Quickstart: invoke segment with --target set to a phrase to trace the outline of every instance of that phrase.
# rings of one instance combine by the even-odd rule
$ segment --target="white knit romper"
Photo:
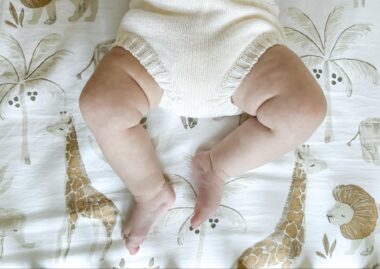
[[[164,91],[159,107],[169,110],[177,115],[200,118],[238,115],[244,112],[233,103],[231,97],[249,71],[263,53],[269,48],[277,44],[285,45],[285,37],[282,26],[279,21],[279,9],[274,0],[131,0],[130,6],[121,23],[114,46],[122,47],[129,51],[146,69]]]

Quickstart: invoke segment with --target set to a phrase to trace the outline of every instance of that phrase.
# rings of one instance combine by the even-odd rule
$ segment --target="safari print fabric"
[[[291,152],[261,167],[229,179],[226,183],[222,202],[213,216],[194,231],[189,224],[197,194],[191,175],[191,159],[197,150],[211,147],[247,119],[249,115],[203,119],[176,116],[158,108],[148,114],[141,122],[150,135],[166,179],[178,193],[175,205],[155,223],[137,256],[128,255],[120,236],[122,224],[132,204],[132,196],[105,160],[79,111],[78,100],[82,89],[102,57],[109,51],[122,17],[128,9],[128,0],[1,0],[0,5],[0,267],[35,268],[269,268],[380,268],[380,227],[379,223],[380,183],[380,20],[378,16],[380,2],[376,0],[278,0],[288,47],[296,52],[321,86],[327,98],[328,110],[326,118],[310,139]]]

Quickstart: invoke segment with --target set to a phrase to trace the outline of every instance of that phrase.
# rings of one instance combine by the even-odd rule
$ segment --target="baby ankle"
[[[164,188],[166,184],[166,183],[164,180],[158,187],[153,190],[150,190],[142,194],[134,195],[133,195],[135,202],[140,203],[146,202],[151,200],[157,197],[157,196]]]
[[[214,174],[221,180],[224,182],[228,180],[228,179],[232,177],[220,168],[216,166],[212,158],[211,151],[209,151],[209,158],[211,166],[211,169]]]

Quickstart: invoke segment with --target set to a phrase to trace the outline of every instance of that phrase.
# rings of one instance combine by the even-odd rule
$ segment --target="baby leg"
[[[139,246],[143,241],[155,219],[174,203],[175,195],[173,191],[165,181],[149,135],[139,122],[152,109],[158,105],[163,92],[144,68],[130,53],[121,48],[115,47],[103,57],[81,94],[80,99],[80,110],[87,125],[94,135],[97,142],[109,164],[124,182],[136,201],[131,217],[127,220],[122,232],[126,246],[132,255],[138,252]]]
[[[280,45],[276,45],[266,51],[260,58],[232,96],[233,103],[252,116],[209,151],[202,151],[196,154],[193,159],[193,173],[198,186],[198,198],[194,215],[191,221],[193,228],[197,227],[213,213],[219,205],[222,195],[224,182],[230,177],[239,175],[275,159],[292,150],[307,140],[321,124],[325,116],[326,110],[326,101],[322,90],[299,57],[287,47]]]

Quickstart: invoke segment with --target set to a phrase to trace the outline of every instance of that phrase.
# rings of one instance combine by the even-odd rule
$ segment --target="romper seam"
[[[166,92],[166,96],[173,100],[176,100],[176,96],[174,94],[173,85],[173,81],[171,77],[169,72],[164,65],[160,60],[158,55],[149,43],[143,38],[137,34],[127,31],[121,31],[118,35],[112,47],[118,46],[123,48],[130,52],[140,63],[153,78],[164,92]]]
[[[225,74],[215,90],[215,97],[203,100],[202,111],[197,113],[200,114],[194,117],[203,117],[199,115],[203,113],[207,106],[209,114],[217,114],[216,107],[225,107],[225,113],[229,115],[238,115],[243,112],[232,100],[232,96],[254,65],[265,52],[274,45],[286,45],[284,35],[280,32],[271,31],[259,35],[251,40]],[[143,66],[161,88],[164,92],[160,104],[164,103],[172,109],[176,109],[181,107],[183,114],[198,114],[191,110],[187,107],[180,103],[185,100],[175,94],[174,84],[169,72],[160,60],[158,55],[150,44],[142,37],[132,32],[123,30],[119,32],[117,37],[112,47],[119,46],[129,51]],[[196,103],[200,104],[198,99]]]
[[[232,103],[232,96],[237,89],[259,59],[268,49],[276,45],[286,45],[285,39],[280,33],[274,32],[266,32],[253,39],[245,48],[241,54],[240,54],[235,62],[226,73],[223,78],[216,90],[219,97],[224,98],[231,99],[231,104],[236,107],[236,105]]]

